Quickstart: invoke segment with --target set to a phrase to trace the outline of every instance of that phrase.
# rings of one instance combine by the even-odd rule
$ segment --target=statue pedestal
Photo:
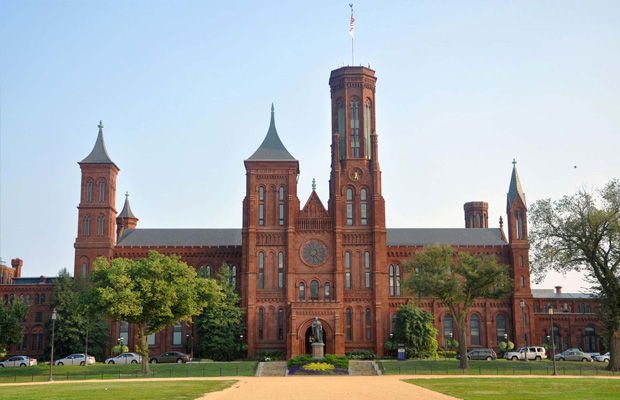
[[[311,344],[312,348],[312,357],[321,359],[324,358],[324,343],[313,343]]]

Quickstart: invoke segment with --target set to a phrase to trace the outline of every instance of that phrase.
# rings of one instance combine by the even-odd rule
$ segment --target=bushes
[[[261,361],[267,359],[267,358],[272,361],[281,360],[285,360],[286,356],[285,352],[277,350],[264,350],[266,351],[257,350],[254,354],[253,359],[257,361]]]
[[[310,363],[315,362],[323,362],[328,363],[340,368],[348,369],[349,365],[349,361],[346,356],[339,356],[331,354],[326,354],[324,358],[320,359],[313,358],[309,355],[305,354],[304,355],[300,355],[287,361],[287,367],[290,369],[301,365]]]
[[[373,352],[369,350],[355,350],[351,352],[345,352],[345,356],[349,359],[354,360],[372,360],[376,359],[376,354]]]

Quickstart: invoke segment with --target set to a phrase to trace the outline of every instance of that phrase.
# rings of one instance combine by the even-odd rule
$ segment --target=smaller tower
[[[124,206],[122,210],[116,219],[117,229],[117,243],[119,242],[122,236],[125,229],[136,229],[137,225],[138,219],[132,212],[128,198],[130,193],[126,192],[125,197],[126,195]]]
[[[464,204],[465,218],[465,222],[466,228],[488,228],[488,203],[480,201],[473,201]]]
[[[527,242],[527,211],[525,195],[522,188],[516,168],[516,162],[513,158],[513,169],[507,197],[508,236],[511,243],[515,241],[520,242]]]

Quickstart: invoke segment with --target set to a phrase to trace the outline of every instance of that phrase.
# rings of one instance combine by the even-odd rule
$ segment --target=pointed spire
[[[283,145],[278,135],[275,125],[275,115],[273,103],[272,102],[271,113],[271,119],[269,128],[266,137],[260,146],[248,160],[271,160],[275,161],[296,160]]]
[[[313,178],[312,183],[312,190],[315,191],[316,191],[316,183],[315,178]]]
[[[136,218],[131,209],[129,201],[129,194],[130,193],[126,192],[125,197],[126,197],[124,205],[122,210],[117,217],[118,218],[123,218],[121,217],[130,218]]]
[[[86,158],[81,161],[83,163],[113,163],[113,162],[108,155],[103,137],[103,125],[101,119],[98,127],[99,129],[97,139],[92,151]]]
[[[508,197],[508,207],[511,208],[517,196],[521,196],[520,197],[524,205],[526,204],[525,197],[519,178],[516,168],[517,161],[514,158],[512,162],[513,165],[513,169],[509,188]]]

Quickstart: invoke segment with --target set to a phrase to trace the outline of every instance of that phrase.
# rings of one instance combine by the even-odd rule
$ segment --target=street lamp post
[[[504,356],[508,351],[508,337],[507,333],[504,333],[504,345],[505,343]]]
[[[451,350],[453,346],[453,334],[454,333],[450,332],[449,337],[449,346],[451,352],[453,350]]]
[[[393,333],[391,333],[389,334],[390,342],[390,356],[393,357]]]
[[[189,333],[187,334],[186,335],[186,344],[187,342],[190,346],[190,359],[193,359],[193,338]]]
[[[53,362],[54,354],[54,343],[55,327],[55,323],[57,319],[57,311],[54,309],[52,313],[51,318],[53,323],[52,332],[51,351],[50,368],[48,381],[53,381],[53,372],[53,370],[52,372],[54,360]]]
[[[239,337],[240,341],[239,350],[240,348],[239,353],[240,360],[241,359],[243,359],[242,354],[242,346],[243,340],[243,336],[242,333]]]
[[[528,347],[526,330],[525,317],[525,303],[524,299],[520,299],[520,306],[522,311],[523,329],[523,335],[525,346],[524,362],[528,362],[528,350],[527,345]]]
[[[551,329],[551,345],[552,351],[553,371],[553,375],[556,376],[557,374],[556,362],[555,357],[555,346],[554,333],[553,316],[554,312],[553,308],[550,303],[548,306],[548,313],[550,317]]]
[[[124,336],[123,338],[122,336],[117,339],[117,342],[119,346],[119,356],[122,352],[123,353],[124,340]]]

